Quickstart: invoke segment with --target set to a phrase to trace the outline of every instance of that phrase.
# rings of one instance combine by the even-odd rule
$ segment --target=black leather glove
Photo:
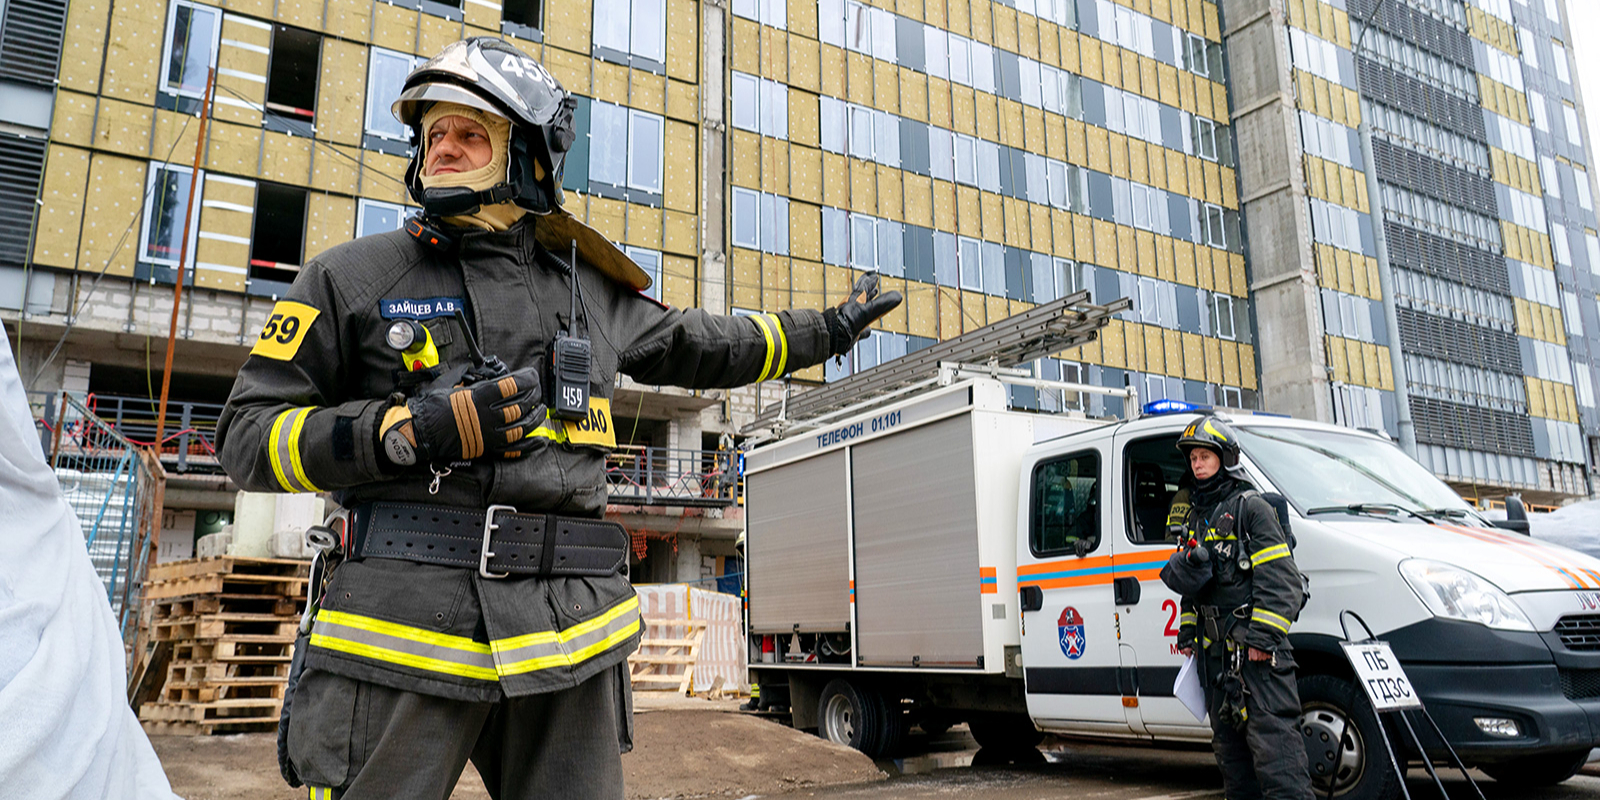
[[[486,455],[516,457],[521,455],[520,443],[526,434],[543,421],[545,415],[538,372],[532,368],[517,370],[499,378],[480,380],[469,385],[426,390],[402,405],[391,406],[379,426],[381,449],[390,463],[400,467],[474,459]]]
[[[879,295],[879,275],[875,272],[868,272],[856,281],[848,298],[837,307],[825,309],[823,314],[830,336],[830,343],[833,355],[841,356],[847,354],[871,324],[902,303],[902,295],[898,290]]]

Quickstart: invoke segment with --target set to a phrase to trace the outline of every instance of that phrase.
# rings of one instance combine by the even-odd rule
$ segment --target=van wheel
[[[1391,800],[1401,794],[1400,780],[1385,750],[1379,721],[1374,711],[1353,683],[1328,675],[1309,675],[1298,680],[1298,687],[1303,709],[1299,724],[1303,736],[1315,794],[1319,798],[1331,796],[1352,800]]]
[[[1497,782],[1530,786],[1552,786],[1573,777],[1588,760],[1589,750],[1524,757],[1504,762],[1479,765],[1482,770]]]
[[[976,714],[968,720],[969,731],[982,748],[1003,752],[1034,749],[1043,740],[1044,734],[1036,728],[1026,715],[1016,714]]]
[[[844,679],[834,679],[827,684],[820,695],[818,711],[819,735],[828,740],[854,748],[873,758],[878,758],[891,752],[899,746],[904,736],[906,725],[903,711],[895,704],[888,704],[882,694]]]

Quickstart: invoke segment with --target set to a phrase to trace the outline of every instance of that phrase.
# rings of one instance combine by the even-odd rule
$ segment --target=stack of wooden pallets
[[[140,706],[139,719],[151,734],[204,734],[272,730],[277,724],[289,670],[295,636],[307,588],[308,561],[223,557],[174,562],[152,566],[145,596],[151,605],[150,634],[158,649],[170,648],[164,683],[152,702]]]
[[[645,618],[642,622],[645,630],[638,651],[629,657],[631,681],[635,690],[675,691],[686,695],[693,686],[693,674],[707,623],[698,620]]]

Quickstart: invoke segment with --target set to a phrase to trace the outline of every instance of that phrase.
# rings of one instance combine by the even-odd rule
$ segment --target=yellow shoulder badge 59
[[[301,303],[284,300],[275,305],[250,354],[278,360],[288,361],[293,359],[311,326],[320,313],[319,309]]]

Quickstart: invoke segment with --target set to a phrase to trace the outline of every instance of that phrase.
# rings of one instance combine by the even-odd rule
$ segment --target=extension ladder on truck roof
[[[1088,291],[1080,291],[954,338],[933,345],[824,386],[795,395],[763,410],[742,432],[749,434],[762,431],[778,437],[815,426],[826,418],[839,416],[840,411],[854,412],[937,383],[941,366],[980,366],[998,372],[1093,341],[1112,316],[1131,307],[1131,300],[1123,298],[1104,305],[1091,304]]]

